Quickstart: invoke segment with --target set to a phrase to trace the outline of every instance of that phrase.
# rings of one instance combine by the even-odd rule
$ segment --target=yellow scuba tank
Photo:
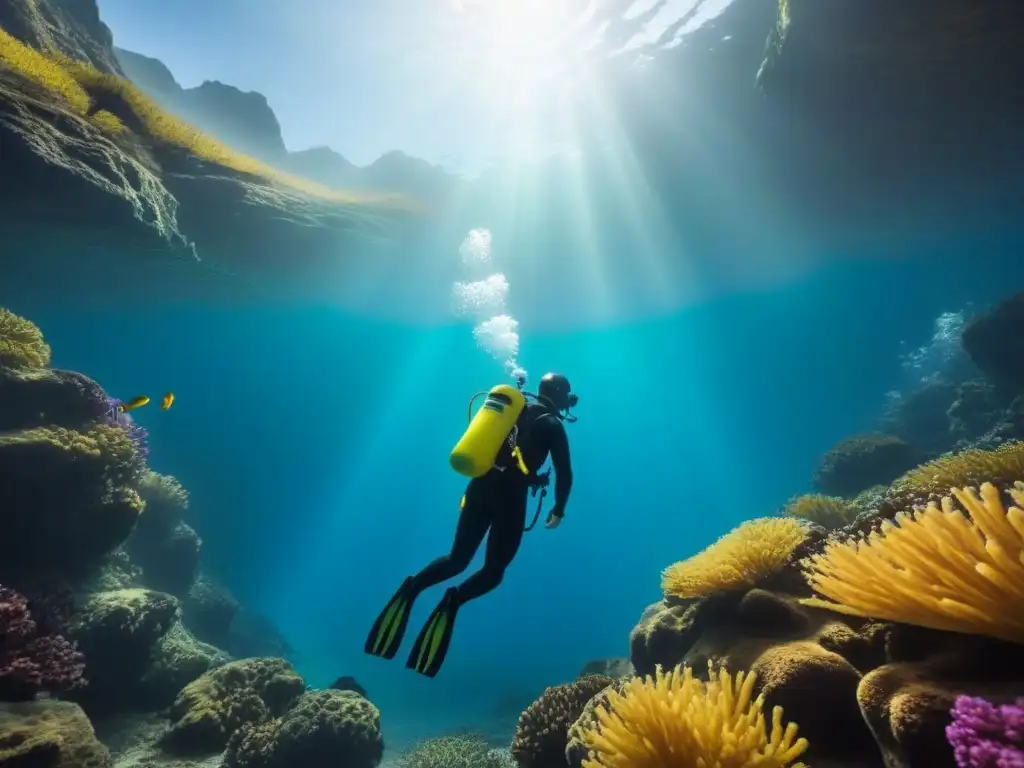
[[[456,472],[471,477],[480,477],[492,468],[502,445],[509,436],[526,404],[525,396],[517,388],[503,384],[494,387],[488,392],[484,404],[471,420],[467,429],[452,451],[449,460],[452,467]],[[474,400],[470,400],[470,411]]]

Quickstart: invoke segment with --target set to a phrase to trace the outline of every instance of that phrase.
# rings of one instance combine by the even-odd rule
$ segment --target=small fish
[[[172,405],[174,401],[175,397],[173,392],[166,392],[163,397],[161,406],[161,410],[168,410]]]
[[[128,401],[117,406],[118,413],[125,413],[140,407],[144,406],[150,402],[150,397],[143,395],[135,397]]]

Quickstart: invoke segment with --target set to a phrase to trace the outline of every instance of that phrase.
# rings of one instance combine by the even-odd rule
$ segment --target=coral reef
[[[85,598],[69,631],[86,657],[91,686],[75,697],[91,715],[127,706],[139,696],[138,685],[150,666],[152,654],[158,643],[176,620],[179,612],[179,603],[173,596],[142,588],[132,588],[93,593]]]
[[[52,350],[45,341],[39,328],[32,322],[3,308],[0,308],[0,368],[19,368],[42,369],[49,365]]]
[[[733,678],[724,668],[715,674],[709,661],[709,681],[705,684],[694,677],[691,668],[664,673],[660,670],[654,678],[634,679],[624,685],[621,691],[609,690],[606,704],[598,704],[593,711],[597,724],[584,730],[581,739],[592,755],[581,763],[584,768],[659,768],[669,764],[777,768],[788,766],[807,750],[807,739],[797,738],[797,726],[791,723],[783,727],[783,709],[777,705],[772,709],[770,730],[766,728],[763,693],[755,699],[753,695],[755,675],[740,673]]]
[[[224,587],[200,577],[200,537],[181,520],[189,504],[188,493],[176,479],[148,469],[147,431],[123,414],[98,383],[79,373],[46,368],[51,352],[39,330],[27,320],[0,309],[0,523],[5,531],[0,543],[0,665],[0,701],[27,702],[24,707],[0,705],[0,763],[96,768],[110,765],[110,756],[94,737],[88,718],[107,723],[120,720],[130,729],[133,717],[179,705],[167,742],[178,746],[218,717],[218,692],[258,711],[254,721],[277,717],[306,687],[284,661],[252,660],[238,663],[249,688],[232,692],[230,671],[206,687],[189,685],[232,660],[226,651],[197,639],[183,618],[189,616],[199,630],[226,641],[239,605]],[[144,748],[143,764],[169,764],[153,734]],[[271,622],[263,622],[262,634],[285,646]],[[38,694],[59,694],[69,701],[30,701]],[[213,750],[223,750],[231,730],[225,729]],[[204,691],[208,695],[207,710],[201,713]]]
[[[87,681],[83,678],[84,662],[83,657],[74,644],[58,634],[51,634],[41,630],[30,609],[27,598],[13,590],[0,586],[0,700],[17,700],[32,699],[38,690],[51,692],[68,691],[82,686]]]
[[[506,752],[492,749],[485,739],[471,734],[456,734],[428,739],[413,746],[398,759],[398,768],[511,768],[514,764]]]
[[[1015,441],[998,446],[993,450],[971,449],[943,456],[914,468],[894,481],[885,495],[885,507],[892,511],[924,506],[930,502],[938,501],[954,487],[977,486],[988,481],[1003,490],[1024,476],[1024,442]]]
[[[1024,528],[1019,507],[1024,507],[1024,483],[1008,491],[1018,507],[1004,510],[999,491],[991,483],[984,483],[979,496],[972,488],[953,489],[966,514],[953,506],[952,498],[944,498],[941,510],[933,501],[921,512],[898,514],[894,522],[885,521],[867,540],[828,544],[823,553],[808,558],[807,575],[812,588],[831,599],[806,598],[803,604],[857,616],[899,621],[922,627],[982,635],[1024,644],[1024,564],[1019,556],[1024,550]]]
[[[547,688],[540,697],[523,712],[520,718],[511,747],[511,754],[519,768],[544,768],[550,765],[562,765],[569,738],[569,729],[580,716],[588,701],[599,692],[615,682],[611,677],[593,675],[581,678],[571,683]]]
[[[782,510],[782,514],[805,520],[828,530],[839,528],[849,525],[854,519],[858,511],[857,504],[840,497],[817,494],[806,494],[790,499]]]
[[[224,758],[224,768],[289,768],[300,765],[311,766],[344,765],[351,768],[376,768],[383,756],[384,744],[380,731],[380,714],[376,707],[359,694],[351,691],[324,690],[306,693],[282,716],[265,722],[244,724],[231,735]]]
[[[225,748],[230,738],[244,725],[260,725],[283,714],[306,689],[305,682],[285,659],[257,658],[234,661],[208,672],[184,687],[170,709],[171,726],[164,740],[165,747],[172,752],[185,755],[216,752]]]
[[[1024,698],[1018,698],[1014,704],[997,706],[981,697],[957,696],[952,712],[952,723],[945,729],[959,768],[1011,767],[1024,765]]]
[[[781,569],[797,548],[807,540],[810,531],[801,521],[791,518],[761,518],[743,523],[703,551],[666,569],[661,577],[664,595],[682,599],[700,598],[721,591],[747,589]]]

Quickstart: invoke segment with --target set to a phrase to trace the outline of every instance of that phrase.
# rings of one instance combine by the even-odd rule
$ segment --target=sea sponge
[[[0,308],[0,367],[13,368],[43,368],[49,365],[52,350],[46,343],[39,328],[32,322],[3,308]],[[0,55],[0,63],[4,59]]]
[[[770,733],[766,727],[762,697],[752,698],[756,675],[740,672],[734,679],[724,667],[715,676],[713,666],[709,663],[709,682],[705,684],[694,678],[691,667],[677,667],[667,674],[659,668],[654,678],[635,679],[625,684],[621,693],[611,690],[607,694],[609,704],[594,707],[598,725],[584,732],[583,739],[592,754],[583,764],[584,768],[668,768],[706,765],[721,768],[780,768],[791,765],[808,747],[807,739],[797,738],[798,727],[793,722],[783,727],[781,706],[773,708]]]
[[[1000,488],[1012,486],[1015,481],[1024,477],[1024,442],[1016,441],[1004,444],[993,450],[971,449],[941,457],[910,470],[894,482],[886,497],[886,506],[895,510],[909,509],[939,500],[953,489],[970,486],[976,487],[985,482],[989,482]]]
[[[384,745],[380,730],[380,714],[378,709],[361,695],[351,691],[321,690],[303,694],[291,709],[281,717],[261,724],[246,724],[232,735],[224,757],[223,768],[292,768],[296,766],[344,765],[348,768],[376,768],[382,758]]]
[[[700,597],[722,590],[750,589],[761,580],[777,572],[789,559],[793,552],[808,537],[808,527],[796,518],[778,518],[760,518],[745,522],[693,557],[670,566],[662,573],[662,588],[665,595],[685,599]]]
[[[806,494],[789,499],[783,510],[784,515],[806,520],[827,529],[836,529],[850,524],[858,513],[858,509],[850,502],[840,497],[820,494]]]
[[[232,735],[244,725],[258,725],[284,713],[305,690],[305,682],[286,660],[275,658],[256,658],[236,661],[214,669],[190,683],[181,691],[170,710],[171,727],[162,740],[165,748],[177,754],[198,754],[223,750]]]
[[[612,678],[600,675],[589,675],[570,683],[547,688],[538,699],[525,710],[520,717],[511,747],[512,757],[520,768],[545,768],[551,765],[560,765],[564,763],[569,729],[580,716],[589,700],[595,695],[615,682]]]
[[[943,497],[941,510],[933,501],[922,511],[898,514],[893,522],[885,521],[879,532],[873,532],[864,540],[829,543],[823,553],[811,556],[805,563],[805,575],[814,590],[830,599],[806,598],[804,604],[850,615],[883,619],[946,631],[977,634],[1024,644],[1024,510],[1024,483],[1008,491],[1016,505],[1005,510],[997,487],[985,482],[978,493],[971,487],[952,491],[970,517],[954,507],[951,497]]]

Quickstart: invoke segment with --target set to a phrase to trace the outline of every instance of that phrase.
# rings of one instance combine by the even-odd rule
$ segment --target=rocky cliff
[[[608,284],[653,306],[673,303],[689,289],[692,270],[724,285],[776,268],[778,260],[760,257],[768,246],[797,265],[837,256],[883,256],[948,247],[951,232],[976,231],[979,250],[997,246],[986,233],[1024,226],[1024,154],[1018,127],[1024,117],[1024,91],[1017,86],[1024,59],[1021,16],[1009,0],[907,0],[897,6],[882,0],[739,0],[672,50],[659,50],[645,73],[607,67],[605,113],[613,115],[624,155],[608,156],[601,120],[581,121],[583,153],[575,158],[555,158],[530,169],[529,199],[509,207],[509,189],[520,189],[524,171],[516,165],[497,165],[471,183],[396,152],[360,169],[326,147],[286,154],[272,110],[258,95],[238,94],[247,127],[202,112],[198,89],[182,89],[159,63],[121,53],[119,63],[91,0],[13,0],[0,8],[0,26],[37,47],[50,45],[107,71],[124,70],[160,102],[290,171],[336,188],[359,192],[343,205],[219,169],[166,148],[102,141],[8,73],[0,73],[4,96],[0,109],[0,236],[36,257],[4,264],[4,282],[34,285],[29,278],[44,264],[48,280],[89,281],[89,296],[170,295],[244,297],[260,290],[371,301],[346,277],[354,267],[380,275],[401,271],[406,282],[388,304],[404,308],[431,287],[444,314],[454,266],[437,263],[438,248],[452,253],[468,228],[485,224],[501,234],[503,250],[545,259],[543,285],[521,265],[534,290],[574,284],[583,260],[604,263]],[[637,248],[637,231],[658,242],[662,272],[657,294],[621,254]],[[579,291],[548,303],[537,294],[539,321],[585,320],[599,310]],[[207,269],[202,280],[166,254],[180,251],[193,242]],[[170,227],[184,237],[161,237],[138,219]],[[571,226],[584,209],[596,232]],[[383,203],[381,191],[402,193],[403,204]],[[656,101],[640,78],[659,84]],[[510,283],[518,284],[515,263],[508,265]],[[634,183],[622,193],[624,168]]]
[[[217,81],[206,81],[196,88],[182,88],[165,64],[156,59],[115,47],[116,58],[127,77],[167,109],[230,145],[280,168],[332,187],[372,191],[402,190],[408,193],[426,197],[442,194],[456,182],[441,168],[398,151],[389,152],[367,167],[356,166],[334,150],[324,146],[293,152],[287,151],[276,115],[263,95],[256,92],[245,92]]]
[[[171,119],[139,92],[126,87],[109,31],[99,20],[94,0],[10,0],[0,10],[0,178],[0,232],[9,254],[16,250],[25,256],[4,258],[4,282],[48,294],[63,283],[80,287],[102,284],[127,297],[137,290],[218,292],[228,283],[247,292],[260,278],[297,278],[325,266],[342,270],[354,249],[397,237],[422,216],[425,207],[412,196],[394,190],[372,195],[320,185],[287,173],[287,169],[264,165]],[[264,108],[263,117],[276,128],[276,120],[263,99],[232,90],[252,109]],[[216,84],[208,84],[192,92],[193,103],[200,103]],[[101,301],[110,296],[101,287],[97,295]]]
[[[276,116],[263,95],[255,92],[244,92],[232,86],[215,81],[205,81],[198,87],[187,89],[181,87],[167,67],[157,59],[115,47],[114,52],[121,67],[128,78],[154,98],[164,107],[228,144],[269,163],[279,163],[288,156]]]

